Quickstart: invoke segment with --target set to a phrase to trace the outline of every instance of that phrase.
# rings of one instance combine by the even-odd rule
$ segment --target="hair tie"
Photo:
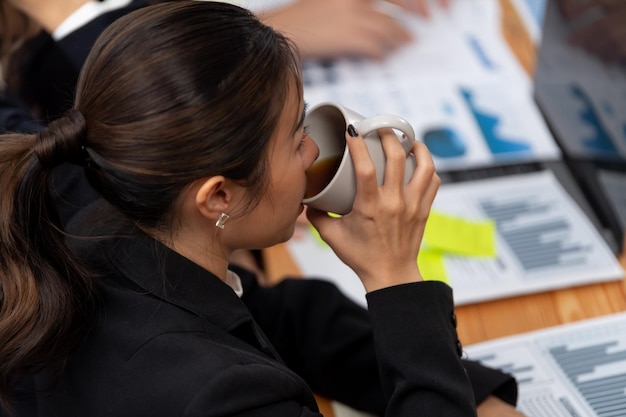
[[[87,131],[87,126],[86,121],[82,113],[77,109],[71,109],[62,117],[51,122],[47,127],[42,129],[37,135],[34,152],[41,165],[45,168],[50,169],[62,163],[67,162],[83,166],[87,163],[88,155],[84,143]]]

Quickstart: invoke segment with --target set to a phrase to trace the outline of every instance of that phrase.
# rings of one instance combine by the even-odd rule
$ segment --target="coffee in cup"
[[[386,159],[377,129],[390,128],[403,133],[398,137],[407,153],[405,168],[405,184],[409,180],[415,169],[416,163],[414,156],[410,153],[415,139],[414,130],[407,121],[397,116],[385,114],[375,115],[367,118],[338,104],[326,102],[313,107],[306,115],[305,122],[312,140],[317,144],[320,153],[317,159],[307,171],[308,182],[303,203],[313,208],[337,214],[345,214],[351,211],[356,193],[356,179],[353,164],[345,138],[346,129],[351,123],[363,137],[375,166],[378,185],[383,182]]]

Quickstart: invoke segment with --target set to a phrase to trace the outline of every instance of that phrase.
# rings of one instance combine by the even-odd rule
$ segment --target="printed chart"
[[[402,20],[413,33],[416,41],[396,51],[383,61],[345,59],[321,62],[307,62],[304,67],[305,99],[311,106],[328,101],[338,102],[365,116],[386,113],[399,115],[411,123],[416,131],[418,138],[424,142],[432,153],[438,170],[460,169],[512,162],[560,158],[561,154],[532,97],[531,80],[516,60],[501,34],[499,5],[497,0],[465,0],[452,2],[450,10],[443,12],[435,8],[432,19],[422,20],[400,12],[388,3],[385,8]]]
[[[465,350],[468,358],[509,373],[517,378],[519,389],[519,409],[530,417],[622,417],[626,415],[626,313],[618,314],[499,339],[493,341],[467,346]]]

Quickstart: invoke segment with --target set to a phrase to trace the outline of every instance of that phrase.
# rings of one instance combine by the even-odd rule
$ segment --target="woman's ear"
[[[195,194],[195,207],[201,215],[215,222],[223,212],[227,212],[232,199],[231,193],[227,186],[225,177],[221,176],[213,176],[200,181]]]

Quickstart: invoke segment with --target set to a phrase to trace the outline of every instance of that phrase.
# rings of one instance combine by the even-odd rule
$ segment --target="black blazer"
[[[371,324],[366,310],[342,294],[337,287],[327,281],[312,279],[287,279],[272,287],[260,287],[254,275],[245,270],[233,265],[232,269],[242,278],[244,293],[242,300],[288,367],[304,379],[314,392],[341,402],[356,409],[380,416],[384,415],[387,402],[381,386]],[[517,386],[513,377],[471,361],[461,360],[470,378],[476,404],[480,403],[489,395],[496,395],[513,406],[517,401]],[[32,397],[32,392],[22,393],[19,416],[37,416],[36,399]]]
[[[248,342],[253,346],[263,346],[274,358],[281,357],[287,367],[303,378],[313,391],[351,406],[357,409],[378,415],[384,415],[388,400],[383,392],[374,340],[374,333],[368,312],[343,295],[334,285],[325,281],[312,279],[287,279],[274,287],[260,287],[254,275],[243,269],[231,266],[241,276],[244,289],[243,301],[256,323],[249,316],[246,320],[252,328],[258,325],[269,340],[261,343],[252,338]],[[516,401],[517,389],[515,381],[511,376],[470,361],[462,361],[470,377],[476,403],[480,402],[489,394],[496,395],[513,405]],[[43,399],[34,396],[35,387],[26,387],[26,393],[21,391],[18,416],[49,415],[36,409]],[[129,292],[146,292],[125,278],[122,287]],[[107,265],[122,270],[127,266],[114,262],[104,261]],[[76,232],[76,223],[80,224],[82,216],[78,216],[70,227],[71,232]],[[129,263],[139,262],[142,258],[129,253]],[[112,281],[106,280],[103,284],[103,292],[107,294]],[[188,262],[182,262],[183,269],[199,270]],[[80,368],[85,372],[94,364],[82,362]],[[216,279],[203,271],[198,272],[212,282]],[[230,300],[232,292],[229,287],[223,296]],[[271,353],[270,342],[279,354]],[[241,331],[242,336],[256,331]],[[128,306],[137,303],[128,299]],[[236,310],[240,311],[241,307],[238,302]],[[202,302],[212,303],[208,298]],[[154,260],[155,266],[161,262]],[[136,330],[128,331],[134,335]],[[196,286],[192,280],[190,286]],[[97,363],[93,372],[97,372]]]
[[[74,248],[100,275],[101,302],[93,328],[71,357],[60,379],[53,383],[42,374],[35,379],[38,416],[292,416],[319,416],[316,403],[309,387],[303,379],[286,366],[244,304],[226,284],[205,270],[146,236],[138,233],[131,239],[111,239],[98,242],[81,241]],[[424,282],[393,287],[368,294],[369,316],[382,389],[388,401],[387,411],[389,416],[475,416],[475,408],[470,383],[459,358],[451,290],[444,283]],[[320,366],[313,355],[310,366]]]
[[[287,278],[275,286],[260,287],[254,275],[236,266],[230,266],[242,279],[244,291],[242,299],[257,322],[288,366],[302,377],[316,393],[343,403],[356,409],[380,416],[384,415],[387,400],[383,394],[377,363],[372,326],[367,310],[347,297],[333,284],[320,278],[316,279]],[[494,395],[515,407],[517,400],[517,383],[513,376],[468,360],[462,360],[471,382],[476,404],[482,403],[488,395]]]

